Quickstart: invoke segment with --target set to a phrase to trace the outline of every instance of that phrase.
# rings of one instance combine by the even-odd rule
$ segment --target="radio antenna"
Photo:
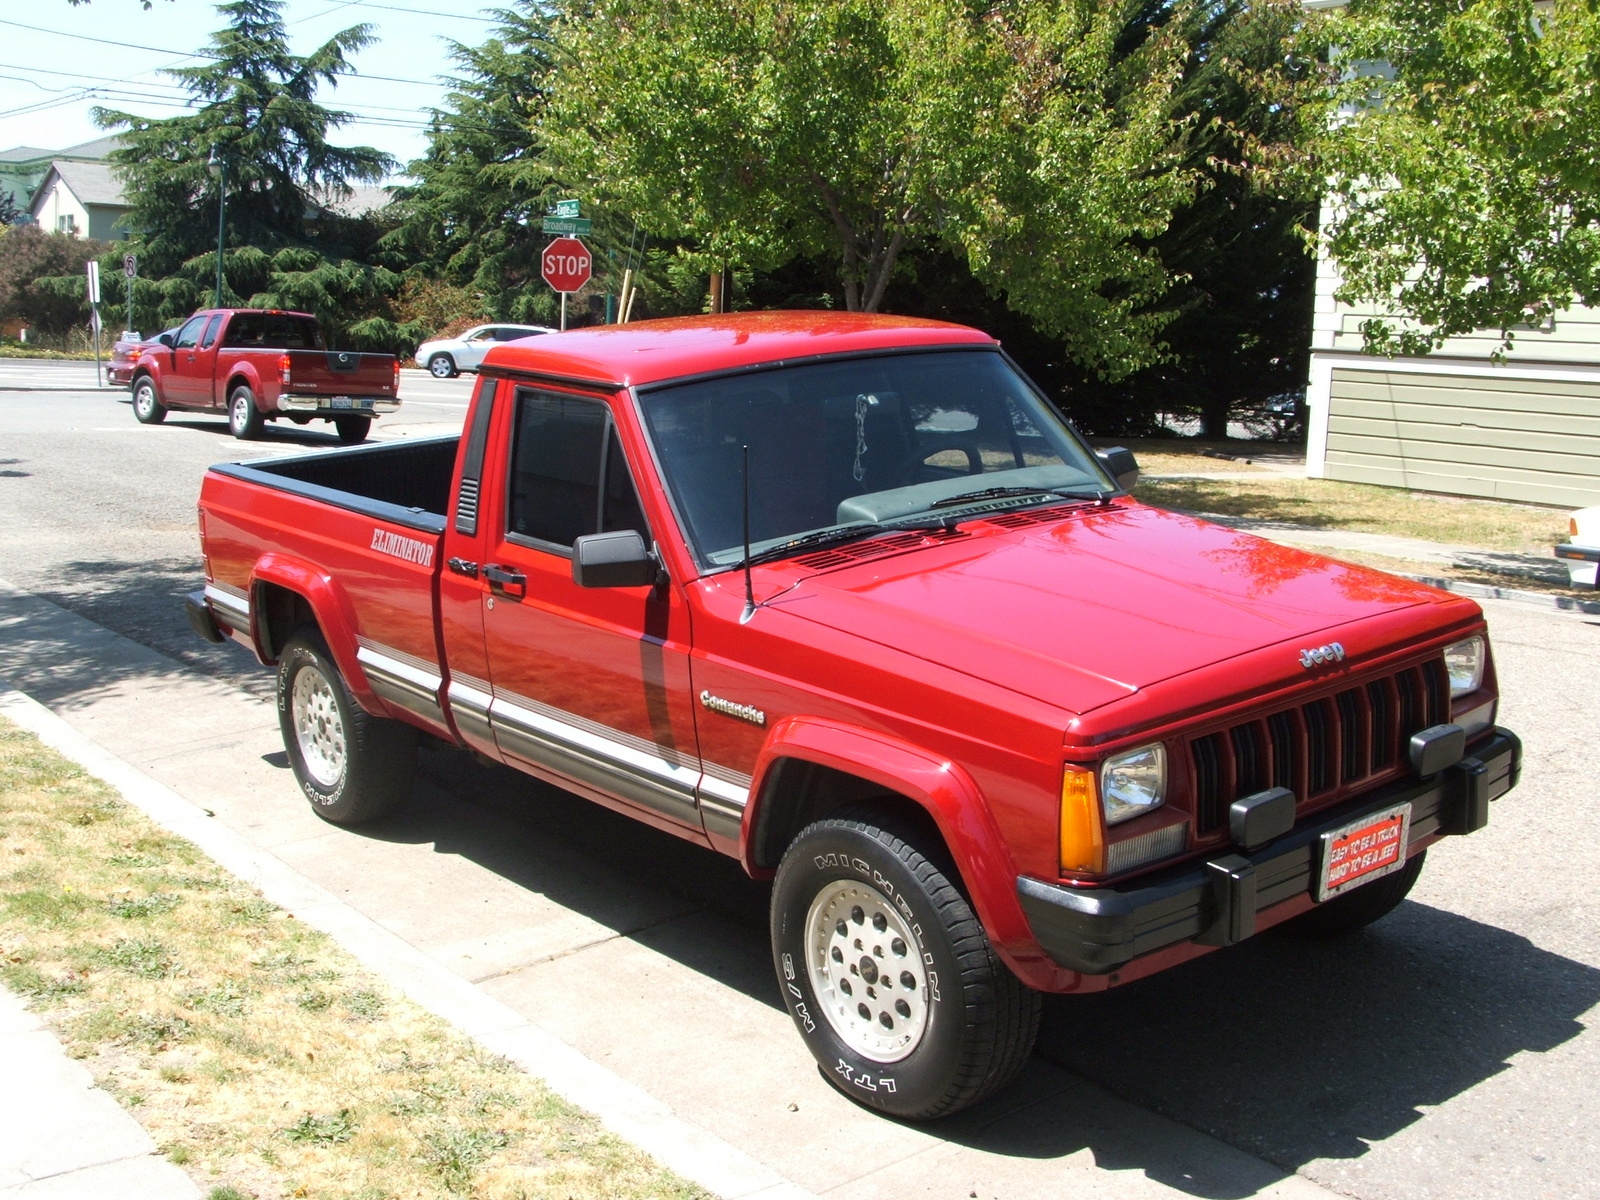
[[[751,572],[750,525],[750,490],[749,447],[747,443],[743,447],[743,495],[742,502],[743,558],[742,564],[745,590],[745,604],[739,620],[741,625],[746,623],[755,615],[756,607],[753,598],[753,589]]]

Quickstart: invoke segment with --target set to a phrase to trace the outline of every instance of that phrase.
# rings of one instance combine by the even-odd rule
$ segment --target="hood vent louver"
[[[1011,529],[1024,528],[1059,521],[1070,515],[1080,515],[1085,505],[1074,505],[1067,509],[1057,504],[1043,507],[984,515],[982,519],[987,523]],[[1104,505],[1092,504],[1093,511],[1119,511],[1122,506],[1112,503]]]
[[[883,537],[876,537],[796,557],[793,561],[798,565],[815,570],[825,570],[953,539],[969,536],[958,529],[912,530]]]

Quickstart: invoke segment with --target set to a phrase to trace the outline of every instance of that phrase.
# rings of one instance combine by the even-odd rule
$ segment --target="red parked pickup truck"
[[[1435,841],[1478,829],[1519,776],[1520,741],[1495,723],[1497,692],[1484,619],[1471,600],[1141,504],[1125,491],[1137,470],[1126,450],[1098,458],[987,335],[951,324],[855,314],[765,313],[650,322],[560,334],[490,351],[461,437],[211,468],[199,504],[207,583],[187,603],[197,633],[237,639],[278,670],[278,707],[290,763],[315,811],[337,824],[373,819],[407,793],[419,736],[470,749],[739,860],[752,876],[773,878],[771,929],[776,978],[798,1029],[833,1084],[862,1103],[911,1119],[952,1113],[1005,1085],[1031,1053],[1042,991],[1087,992],[1133,981],[1277,925],[1322,938],[1368,925],[1402,901]]]
[[[258,437],[267,421],[285,418],[302,425],[314,419],[331,420],[342,443],[365,441],[375,416],[398,410],[399,360],[394,355],[327,350],[317,318],[309,314],[259,309],[215,309],[199,311],[174,332],[161,334],[155,343],[143,348],[132,370],[131,387],[134,414],[141,423],[160,423],[170,409],[225,412],[233,436],[243,439]]]

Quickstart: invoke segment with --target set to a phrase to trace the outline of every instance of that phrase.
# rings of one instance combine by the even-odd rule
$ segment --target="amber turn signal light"
[[[1097,791],[1096,770],[1068,764],[1064,769],[1062,788],[1060,823],[1060,865],[1063,872],[1103,873],[1105,852],[1103,827]]]

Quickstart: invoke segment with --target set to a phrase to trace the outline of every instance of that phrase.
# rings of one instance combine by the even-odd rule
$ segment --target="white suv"
[[[451,378],[466,370],[476,370],[490,349],[496,344],[557,332],[547,327],[507,324],[488,324],[469,329],[457,337],[424,342],[416,351],[416,362],[438,378]]]

